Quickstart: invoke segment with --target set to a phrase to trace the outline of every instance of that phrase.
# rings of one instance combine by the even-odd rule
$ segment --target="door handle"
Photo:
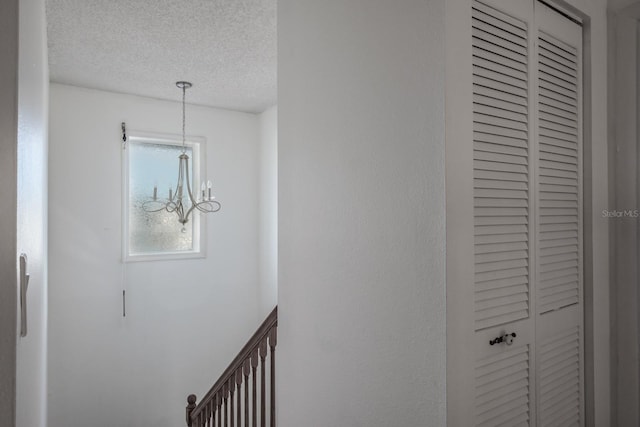
[[[25,337],[27,334],[27,292],[29,280],[30,276],[27,273],[27,254],[21,253],[19,261],[19,278],[21,317],[20,337]]]
[[[508,345],[510,345],[513,343],[513,339],[517,336],[515,332],[514,333],[506,334],[503,335],[495,338],[495,339],[489,341],[489,344],[493,346],[493,345],[504,342]]]

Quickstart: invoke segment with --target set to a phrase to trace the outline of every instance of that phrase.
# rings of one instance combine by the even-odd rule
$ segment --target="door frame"
[[[0,427],[15,426],[16,402],[16,352],[17,330],[17,262],[16,258],[17,236],[17,145],[18,123],[18,76],[19,0],[9,0],[0,2],[0,79],[3,83],[3,87],[0,91],[0,180],[1,184],[0,189],[0,216],[2,220],[0,224],[0,414]]]
[[[591,3],[576,7],[564,0],[544,0],[548,5],[574,16],[582,22],[583,30],[583,236],[584,262],[584,374],[585,418],[587,426],[610,425],[610,367],[609,250],[609,224],[600,214],[609,202],[607,151],[607,105],[599,100],[606,99],[607,75],[606,17],[598,6]],[[467,279],[473,275],[473,265],[459,265],[457,258],[472,259],[472,248],[465,248],[465,238],[473,233],[473,212],[468,205],[457,203],[461,199],[473,200],[473,194],[456,180],[462,169],[469,171],[473,169],[472,150],[464,150],[464,141],[470,141],[472,129],[472,104],[468,102],[471,91],[471,0],[447,0],[446,8],[445,56],[446,60],[445,117],[446,124],[445,161],[446,202],[447,348],[447,419],[452,426],[463,409],[456,403],[473,397],[473,387],[457,387],[449,381],[457,367],[473,363],[473,356],[461,338],[466,336],[465,319],[470,321],[473,307],[466,298],[460,298],[464,293]]]
[[[625,7],[612,10],[609,17],[609,105],[610,203],[611,209],[620,212],[640,208],[640,106],[640,0]],[[637,362],[640,337],[640,294],[636,286],[640,278],[640,248],[639,244],[640,232],[637,220],[623,217],[610,219],[611,243],[611,312],[612,316],[611,333],[613,355],[611,364],[612,376],[612,425],[637,425],[640,421],[640,410],[637,405],[640,398],[640,367]]]

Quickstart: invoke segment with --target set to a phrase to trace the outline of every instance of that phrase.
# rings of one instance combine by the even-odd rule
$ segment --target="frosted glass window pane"
[[[144,202],[152,198],[154,185],[158,188],[157,200],[166,201],[169,196],[169,188],[175,191],[178,173],[178,157],[182,151],[182,147],[173,145],[144,143],[131,143],[129,148],[129,254],[141,254],[175,252],[194,251],[193,244],[194,223],[190,220],[184,227],[178,222],[176,214],[164,211],[158,212],[145,212],[142,206]],[[186,153],[193,160],[193,150],[187,146]]]

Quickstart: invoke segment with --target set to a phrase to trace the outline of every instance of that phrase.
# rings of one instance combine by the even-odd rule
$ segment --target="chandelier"
[[[176,86],[182,90],[182,152],[178,157],[179,161],[178,178],[175,190],[169,189],[168,199],[158,200],[157,186],[154,186],[152,198],[144,202],[142,207],[147,212],[154,213],[164,211],[177,214],[178,221],[182,226],[182,232],[186,232],[185,224],[189,221],[189,217],[195,210],[205,213],[210,213],[217,212],[221,209],[221,205],[212,194],[212,186],[211,181],[202,182],[200,193],[195,198],[191,186],[191,178],[189,172],[189,157],[186,153],[185,121],[185,105],[186,89],[191,88],[192,83],[184,81],[177,81]]]

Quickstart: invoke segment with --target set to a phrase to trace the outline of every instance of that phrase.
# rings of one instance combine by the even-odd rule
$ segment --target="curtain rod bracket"
[[[126,127],[126,123],[124,122],[121,123],[122,137],[122,145],[123,149],[126,149],[127,142]]]

